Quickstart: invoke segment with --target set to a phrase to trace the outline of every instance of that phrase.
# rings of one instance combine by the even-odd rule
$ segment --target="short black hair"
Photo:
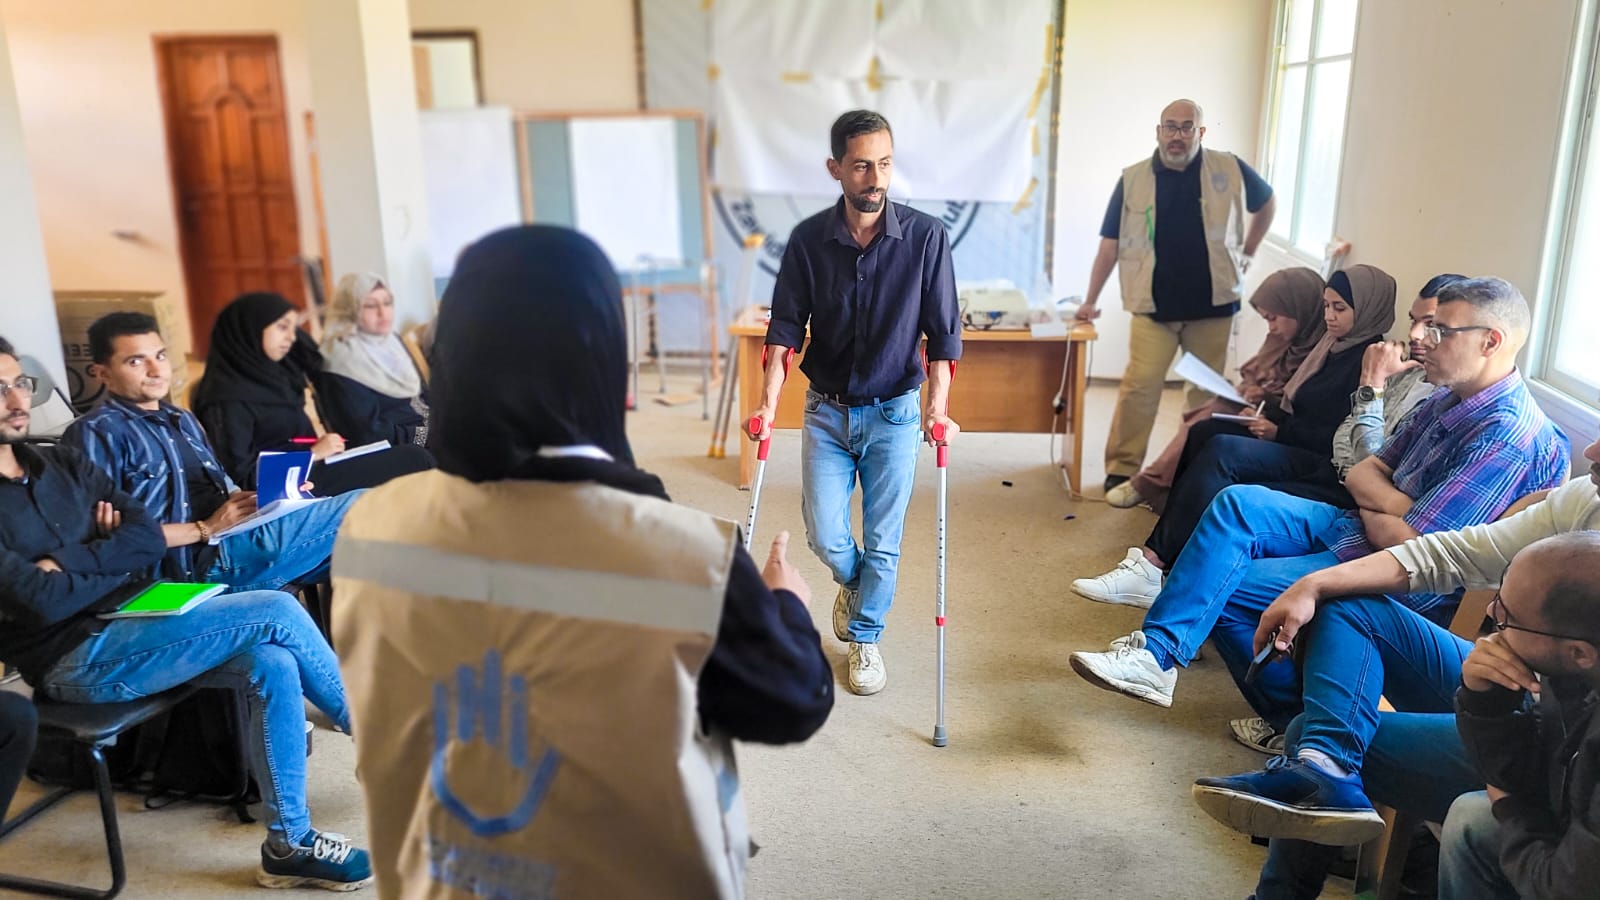
[[[17,355],[13,346],[9,341],[0,335],[0,354],[12,356],[15,359]]]
[[[106,364],[113,356],[115,339],[124,336],[131,336],[155,333],[159,335],[158,322],[151,316],[141,312],[122,311],[108,314],[98,319],[90,325],[87,332],[91,360],[98,364]]]
[[[887,120],[881,114],[868,110],[858,109],[846,112],[837,118],[831,127],[831,148],[832,156],[835,161],[843,161],[848,143],[853,138],[881,131],[888,132],[892,143],[893,133]]]
[[[1441,290],[1457,282],[1467,280],[1465,275],[1447,273],[1437,275],[1430,279],[1420,290],[1418,296],[1425,299],[1437,298]]]

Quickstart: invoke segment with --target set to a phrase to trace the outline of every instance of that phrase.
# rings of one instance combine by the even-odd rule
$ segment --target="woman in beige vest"
[[[465,251],[449,286],[433,350],[430,439],[440,470],[398,480],[369,493],[348,514],[335,553],[335,630],[358,733],[375,736],[357,743],[378,885],[383,898],[500,896],[722,898],[743,896],[749,845],[731,739],[785,744],[807,739],[832,710],[833,677],[806,605],[810,591],[784,556],[787,534],[775,540],[763,573],[743,550],[734,525],[669,502],[661,481],[636,467],[625,432],[626,344],[619,282],[598,245],[571,229],[527,225],[491,234]]]

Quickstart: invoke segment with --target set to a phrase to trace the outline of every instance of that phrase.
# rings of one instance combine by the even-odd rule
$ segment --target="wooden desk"
[[[1064,361],[1067,367],[1067,384],[1063,399],[1066,407],[1062,465],[1074,492],[1080,491],[1087,344],[1098,336],[1090,323],[1079,323],[1064,337],[1033,339],[1028,331],[963,331],[963,353],[951,391],[949,415],[967,432],[1045,433],[1051,430],[1053,414],[1051,402],[1061,384]],[[758,406],[763,377],[761,358],[767,329],[762,309],[753,306],[743,310],[730,326],[729,333],[737,338],[738,405],[734,412],[732,439],[740,443],[740,489],[748,488],[755,472],[754,444],[742,432],[747,415]],[[798,366],[802,355],[796,354],[777,409],[775,428],[794,429],[801,427],[808,380]]]

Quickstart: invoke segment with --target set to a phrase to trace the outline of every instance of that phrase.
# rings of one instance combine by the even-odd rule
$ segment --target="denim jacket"
[[[156,411],[145,410],[125,400],[108,394],[96,408],[72,424],[63,435],[62,442],[80,450],[90,461],[105,472],[119,488],[143,504],[153,518],[164,524],[192,522],[188,484],[182,472],[182,457],[176,441],[187,440],[213,483],[227,495],[238,489],[219,464],[196,417],[163,400]],[[204,546],[170,547],[161,568],[164,576],[191,581],[197,574]]]

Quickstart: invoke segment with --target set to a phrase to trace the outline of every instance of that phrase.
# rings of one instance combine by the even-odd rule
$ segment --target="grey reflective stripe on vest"
[[[424,546],[353,538],[340,534],[334,548],[333,575],[365,581],[407,593],[489,603],[563,616],[716,636],[723,599],[708,586],[696,586],[620,574],[489,559]]]

